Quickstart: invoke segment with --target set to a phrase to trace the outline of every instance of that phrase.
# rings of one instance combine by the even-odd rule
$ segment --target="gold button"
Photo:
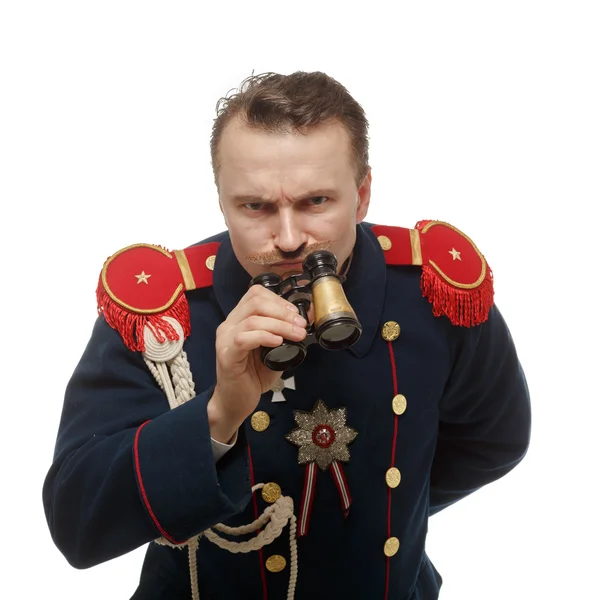
[[[216,255],[211,255],[206,259],[206,263],[205,263],[208,269],[213,270],[214,270],[215,261],[216,259]]]
[[[258,432],[263,432],[269,427],[270,423],[270,417],[266,412],[262,411],[257,411],[252,415],[251,420],[251,425],[254,430]]]
[[[268,503],[273,503],[277,501],[281,497],[282,493],[280,486],[274,482],[266,483],[262,490],[262,498]]]
[[[269,557],[266,561],[266,567],[269,572],[276,573],[282,571],[286,566],[286,560],[283,556],[279,555],[274,555]]]
[[[386,472],[386,481],[387,485],[391,488],[396,488],[400,484],[401,478],[401,473],[397,468],[393,467]]]
[[[384,549],[384,554],[388,557],[392,557],[398,552],[400,545],[399,539],[395,537],[391,537],[385,542]]]
[[[382,235],[377,238],[382,249],[382,250],[386,251],[391,249],[392,245],[392,244],[391,240],[386,236]]]
[[[407,401],[405,396],[401,394],[397,394],[399,395],[394,396],[392,404],[393,410],[396,415],[402,415],[406,411],[407,405]]]
[[[395,341],[399,337],[400,333],[400,327],[398,323],[394,321],[389,321],[383,324],[382,331],[382,336],[385,341]]]

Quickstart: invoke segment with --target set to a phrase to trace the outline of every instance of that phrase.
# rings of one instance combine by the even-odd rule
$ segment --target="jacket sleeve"
[[[525,456],[530,442],[531,411],[528,387],[512,338],[505,322],[497,307],[493,306],[486,322],[474,328],[453,330],[460,337],[455,362],[441,401],[438,440],[431,471],[430,504],[430,515],[435,514],[485,485],[502,477],[514,468]]]
[[[203,391],[182,406],[170,410],[166,397],[151,375],[140,354],[127,349],[119,336],[101,317],[96,323],[89,343],[67,387],[53,461],[43,485],[43,502],[48,525],[54,542],[73,567],[86,568],[119,556],[162,536],[174,543],[180,543],[209,527],[243,511],[251,498],[251,490],[245,434],[241,427],[234,447],[217,462],[213,451],[206,409],[213,389]]]

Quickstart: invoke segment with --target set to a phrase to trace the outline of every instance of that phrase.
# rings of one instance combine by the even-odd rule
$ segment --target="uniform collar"
[[[355,356],[360,358],[368,352],[378,329],[385,298],[386,276],[386,264],[380,244],[371,229],[371,224],[363,223],[357,226],[357,234],[353,257],[344,287],[345,293],[363,329],[361,338],[348,350]]]
[[[229,233],[225,233],[216,254],[213,276],[213,288],[215,292],[216,298],[225,317],[233,310],[247,290],[251,277],[237,260],[230,240]]]
[[[386,266],[382,251],[375,235],[371,230],[371,224],[363,223],[357,226],[356,242],[350,267],[344,286],[344,290],[350,304],[354,310],[363,329],[361,337],[348,351],[360,358],[368,352],[378,328],[385,298]],[[229,314],[246,292],[251,278],[238,261],[234,253],[229,235],[225,234],[220,244],[216,257],[213,276],[213,287],[217,301],[225,317]]]

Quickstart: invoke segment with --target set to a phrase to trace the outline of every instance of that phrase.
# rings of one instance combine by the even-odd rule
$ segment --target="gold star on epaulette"
[[[145,274],[144,270],[139,274],[134,276],[138,279],[137,283],[143,283],[148,284],[148,278],[152,276],[149,274]]]

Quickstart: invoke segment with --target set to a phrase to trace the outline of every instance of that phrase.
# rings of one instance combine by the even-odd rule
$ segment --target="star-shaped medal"
[[[341,462],[349,462],[350,456],[348,446],[358,435],[357,431],[346,425],[346,408],[328,409],[320,398],[310,412],[294,410],[294,419],[298,426],[285,437],[290,442],[299,447],[298,456],[298,464],[306,464],[306,472],[298,525],[298,533],[300,537],[307,535],[316,484],[316,464],[323,471],[330,469],[338,490],[344,517],[348,516],[352,500],[349,487]]]
[[[298,458],[298,464],[304,464],[315,461],[323,472],[335,461],[349,462],[350,456],[348,446],[359,433],[346,425],[346,408],[328,409],[322,400],[318,400],[312,411],[308,412],[298,410],[294,410],[294,418],[298,428],[289,433],[286,437],[287,440],[299,447]]]

